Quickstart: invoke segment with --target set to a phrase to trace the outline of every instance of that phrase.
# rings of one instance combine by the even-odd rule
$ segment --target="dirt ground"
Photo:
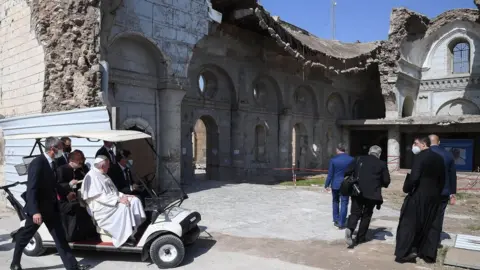
[[[225,251],[238,252],[250,255],[268,258],[276,258],[283,261],[313,267],[317,267],[323,269],[337,269],[374,270],[397,269],[461,269],[459,268],[442,266],[440,262],[436,264],[426,264],[422,260],[418,260],[416,264],[400,264],[393,262],[393,258],[394,246],[390,244],[383,244],[377,241],[371,241],[358,246],[353,249],[347,249],[343,241],[332,242],[316,241],[292,241],[277,239],[253,238],[241,238],[220,234],[212,234],[217,241],[217,247]],[[438,254],[442,257],[445,254]],[[440,253],[444,253],[446,251],[440,251]]]
[[[457,201],[455,205],[448,205],[447,210],[446,217],[445,217],[443,230],[447,232],[467,234],[480,236],[480,192],[476,191],[461,191],[457,193]],[[396,174],[392,176],[392,181],[390,186],[382,191],[385,201],[385,205],[394,209],[400,209],[404,199],[405,195],[402,191],[403,182],[405,175]],[[463,187],[467,184],[465,181],[459,180],[458,186]]]

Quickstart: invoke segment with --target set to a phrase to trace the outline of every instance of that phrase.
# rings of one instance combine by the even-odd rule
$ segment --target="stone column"
[[[181,171],[181,157],[182,153],[181,146],[181,103],[187,91],[173,87],[159,90],[158,98],[159,106],[159,132],[157,136],[159,143],[159,150],[157,150],[161,160],[157,182],[161,188],[175,187],[172,176],[180,183]],[[165,167],[165,166],[170,170],[171,175]]]
[[[292,151],[291,147],[292,139],[292,113],[290,109],[285,109],[283,113],[279,117],[279,141],[278,166],[282,168],[288,168],[292,167]]]
[[[400,169],[400,133],[399,126],[393,126],[388,129],[388,133],[387,160],[389,171],[395,171]]]

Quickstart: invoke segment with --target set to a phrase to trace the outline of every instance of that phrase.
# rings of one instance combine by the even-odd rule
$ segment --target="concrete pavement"
[[[202,217],[200,224],[205,230],[213,235],[214,239],[208,239],[208,233],[202,233],[203,239],[189,249],[184,264],[178,269],[292,269],[316,269],[329,268],[316,261],[309,263],[303,262],[302,256],[315,258],[315,254],[295,255],[296,249],[275,251],[275,245],[281,242],[292,241],[302,247],[322,242],[332,243],[338,251],[344,250],[343,240],[344,232],[335,228],[332,223],[330,194],[298,188],[244,184],[230,184],[207,180],[199,185],[187,188],[190,199],[184,202],[183,207],[195,210],[201,213]],[[139,256],[134,254],[116,254],[101,252],[76,252],[77,257],[85,262],[94,265],[96,269],[110,269],[117,267],[135,269],[157,269],[156,266],[140,262]],[[372,223],[372,236],[375,242],[390,245],[394,243],[398,212],[384,207],[379,211],[375,211]],[[10,213],[3,212],[0,216],[0,258],[3,266],[10,263],[13,246],[9,241],[8,234],[18,227],[18,219]],[[62,269],[60,258],[54,254],[38,258],[31,258],[24,256],[22,265],[27,269]],[[272,243],[268,252],[248,252],[249,247],[240,247],[244,239],[251,242],[257,239],[271,239]],[[387,255],[386,262],[393,264],[393,256]],[[314,265],[318,268],[313,268],[306,265]],[[274,254],[285,254],[280,257]],[[322,248],[328,249],[328,244]],[[233,240],[227,241],[228,236]],[[308,249],[301,251],[308,253]]]

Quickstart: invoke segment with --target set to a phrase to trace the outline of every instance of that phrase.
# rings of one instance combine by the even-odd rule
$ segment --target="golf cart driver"
[[[136,197],[132,195],[126,195],[118,191],[111,179],[107,174],[110,166],[110,161],[106,156],[98,155],[94,162],[94,168],[88,172],[84,179],[81,190],[82,198],[87,204],[89,213],[95,220],[98,227],[107,232],[112,238],[112,242],[115,247],[120,247],[130,239],[133,240],[129,244],[134,245],[136,241],[133,236],[138,228],[146,219],[146,215],[140,200]]]

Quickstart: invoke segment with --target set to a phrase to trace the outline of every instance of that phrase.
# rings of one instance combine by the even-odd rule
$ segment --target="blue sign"
[[[442,147],[453,154],[457,171],[473,171],[473,151],[474,141],[470,139],[444,139],[440,142]]]

